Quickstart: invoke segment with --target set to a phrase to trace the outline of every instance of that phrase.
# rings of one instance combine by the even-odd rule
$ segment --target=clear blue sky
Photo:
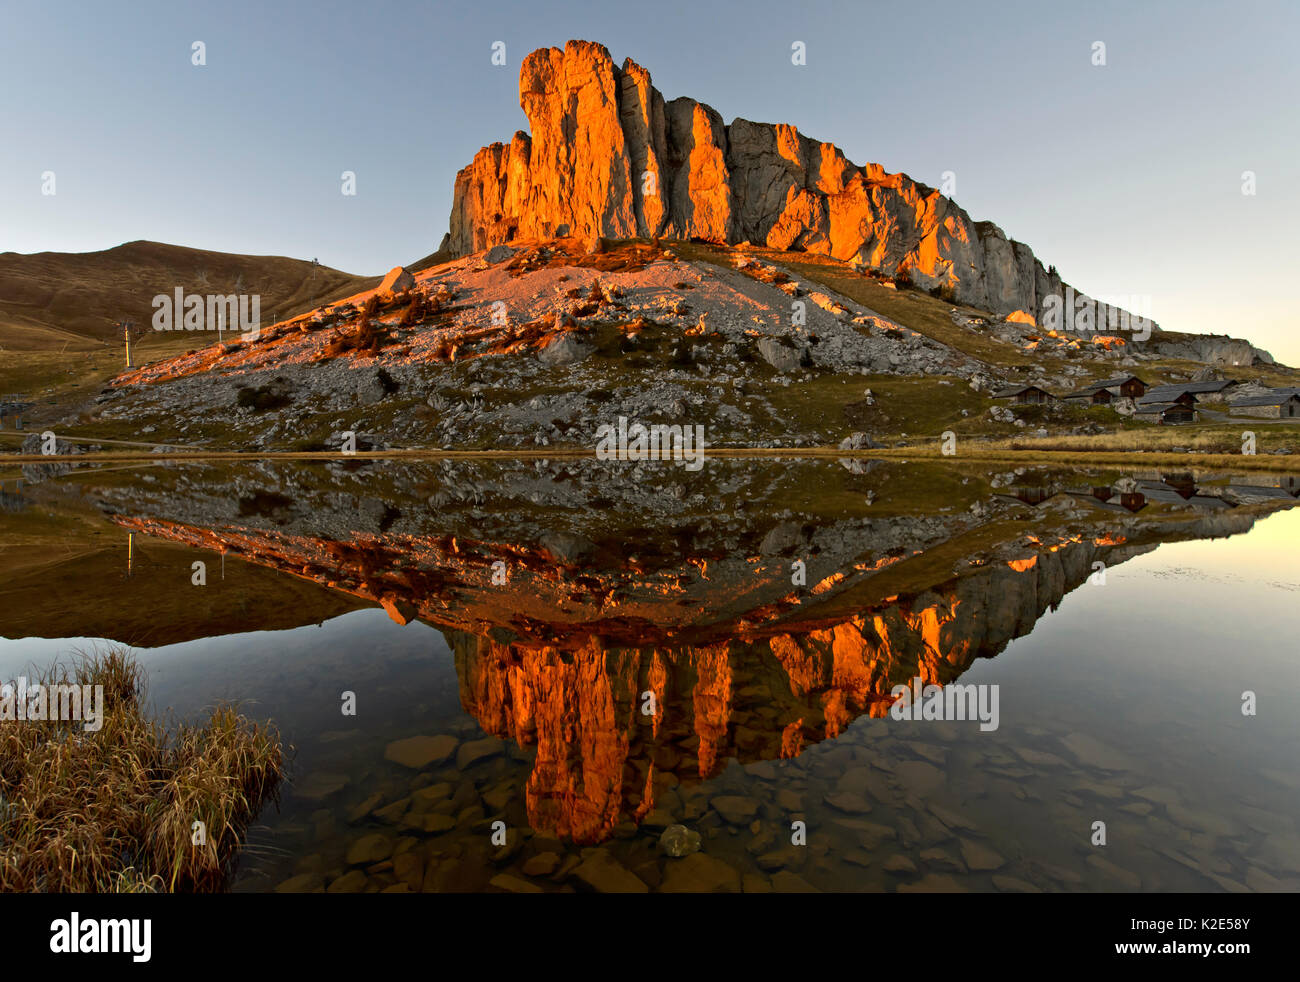
[[[575,38],[595,40],[647,67],[666,98],[689,95],[714,106],[724,116],[793,123],[810,136],[834,142],[855,162],[875,161],[937,187],[945,170],[957,174],[955,199],[977,220],[993,220],[1093,295],[1149,295],[1152,313],[1166,328],[1243,335],[1300,365],[1300,325],[1292,312],[1292,244],[1300,215],[1299,6],[1296,2],[882,3],[753,2],[433,3],[395,2],[81,2],[6,0],[0,14],[0,251],[89,251],[143,238],[232,252],[310,257],[351,272],[375,274],[433,251],[446,230],[454,174],[482,146],[527,127],[517,99],[518,63],[529,50]],[[807,45],[807,66],[790,65],[790,45],[799,39]],[[357,172],[358,195],[339,194],[342,171]],[[206,43],[207,66],[191,66],[191,43]],[[1106,42],[1107,66],[1091,65],[1092,42]],[[491,65],[491,45],[507,44],[508,66]],[[1240,193],[1245,169],[1257,173],[1257,195]],[[44,171],[56,172],[57,195],[40,194]]]

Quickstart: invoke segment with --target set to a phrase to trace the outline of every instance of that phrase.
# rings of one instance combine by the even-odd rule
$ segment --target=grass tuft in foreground
[[[65,892],[216,891],[225,888],[249,822],[276,790],[282,775],[283,755],[278,733],[240,717],[232,706],[217,706],[204,726],[180,725],[170,732],[143,715],[144,673],[126,651],[113,650],[80,659],[71,673],[50,671],[40,682],[103,686],[102,727],[89,732],[81,721],[0,720],[0,892]],[[203,823],[200,837],[194,823]]]

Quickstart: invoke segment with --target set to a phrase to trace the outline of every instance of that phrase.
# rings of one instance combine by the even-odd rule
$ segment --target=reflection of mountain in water
[[[1094,561],[1114,565],[1155,546],[1125,547],[1102,537],[1055,543],[1021,559],[984,564],[920,594],[873,604],[840,622],[824,624],[793,623],[785,630],[760,630],[706,645],[608,646],[595,635],[577,648],[495,641],[491,636],[451,631],[463,706],[489,732],[538,749],[526,791],[532,825],[583,841],[599,841],[629,815],[637,819],[652,809],[656,772],[670,771],[683,781],[714,776],[730,757],[745,763],[795,756],[809,744],[837,736],[859,715],[884,716],[891,702],[890,689],[919,675],[928,684],[954,681],[976,658],[994,656],[1094,573]],[[653,694],[654,717],[642,714],[648,693]]]
[[[954,680],[979,657],[993,657],[1095,572],[1172,540],[1239,533],[1290,495],[1237,497],[1222,486],[1200,488],[1177,482],[1079,476],[1018,486],[972,479],[928,506],[915,483],[893,486],[900,470],[925,483],[925,471],[894,466],[840,480],[880,482],[874,506],[850,505],[831,516],[756,506],[709,522],[707,509],[679,496],[680,510],[653,530],[638,522],[619,537],[601,533],[589,512],[548,508],[546,494],[532,487],[528,503],[490,512],[481,509],[482,488],[459,500],[445,493],[437,515],[400,498],[366,506],[373,525],[344,537],[332,532],[356,526],[357,502],[344,494],[243,488],[243,494],[185,497],[167,489],[109,493],[104,501],[124,529],[237,556],[383,605],[399,623],[418,617],[445,630],[454,650],[462,703],[486,731],[538,749],[526,793],[533,828],[592,843],[653,810],[656,776],[668,772],[684,782],[714,776],[730,757],[747,762],[794,756],[810,744],[839,735],[857,716],[885,714],[893,687],[917,677],[940,685]],[[797,582],[796,562],[806,563],[806,582]],[[1144,495],[1136,512],[1122,497]]]

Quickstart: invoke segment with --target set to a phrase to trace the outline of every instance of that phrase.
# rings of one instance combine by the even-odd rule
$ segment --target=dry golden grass
[[[1243,433],[1250,432],[1255,435],[1257,453],[1261,454],[1280,449],[1300,450],[1300,424],[1274,423],[1256,419],[1238,418],[1229,423],[1200,427],[1149,426],[1091,435],[1054,435],[1041,438],[1023,435],[981,444],[983,449],[996,450],[1105,452],[1172,451],[1175,447],[1185,451],[1220,454],[1242,454]],[[1292,465],[1300,469],[1299,463]]]
[[[51,328],[76,336],[116,341],[120,333],[113,325],[124,317],[147,329],[153,317],[152,297],[159,294],[171,295],[178,286],[190,294],[258,294],[261,298],[261,312],[265,323],[318,305],[378,285],[379,277],[361,277],[289,257],[236,255],[147,241],[136,241],[93,253],[0,253],[0,343],[7,329]]]
[[[204,726],[180,725],[170,732],[143,715],[144,673],[125,651],[115,650],[81,659],[72,673],[48,672],[42,681],[104,687],[102,728],[88,733],[80,721],[0,721],[0,892],[44,892],[216,891],[225,887],[248,823],[274,793],[282,776],[283,751],[274,730],[251,723],[229,706],[217,706]],[[194,845],[194,822],[205,823],[205,842]]]
[[[1066,467],[1139,468],[1169,468],[1243,472],[1294,473],[1300,470],[1300,462],[1295,457],[1267,454],[1245,455],[1238,453],[1178,453],[1155,451],[1101,451],[998,448],[991,442],[973,446],[966,444],[959,452],[959,462],[975,464],[1013,464],[1018,466],[1047,465]],[[868,454],[840,454],[923,460],[935,459],[958,460],[943,457],[938,442],[923,447],[872,451]]]

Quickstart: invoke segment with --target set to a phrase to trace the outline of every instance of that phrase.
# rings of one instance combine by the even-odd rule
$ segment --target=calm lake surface
[[[106,643],[131,644],[150,677],[150,700],[159,713],[197,721],[217,701],[237,701],[246,716],[273,722],[292,751],[289,783],[256,820],[232,890],[406,890],[1263,891],[1300,889],[1300,674],[1295,667],[1300,585],[1300,518],[1291,478],[1141,473],[960,470],[912,463],[712,461],[696,476],[668,466],[627,472],[587,463],[180,466],[11,475],[1,520],[7,581],[0,589],[0,678]],[[894,718],[894,687],[914,680],[996,690],[996,721]],[[193,585],[194,562],[205,562],[206,585]]]

